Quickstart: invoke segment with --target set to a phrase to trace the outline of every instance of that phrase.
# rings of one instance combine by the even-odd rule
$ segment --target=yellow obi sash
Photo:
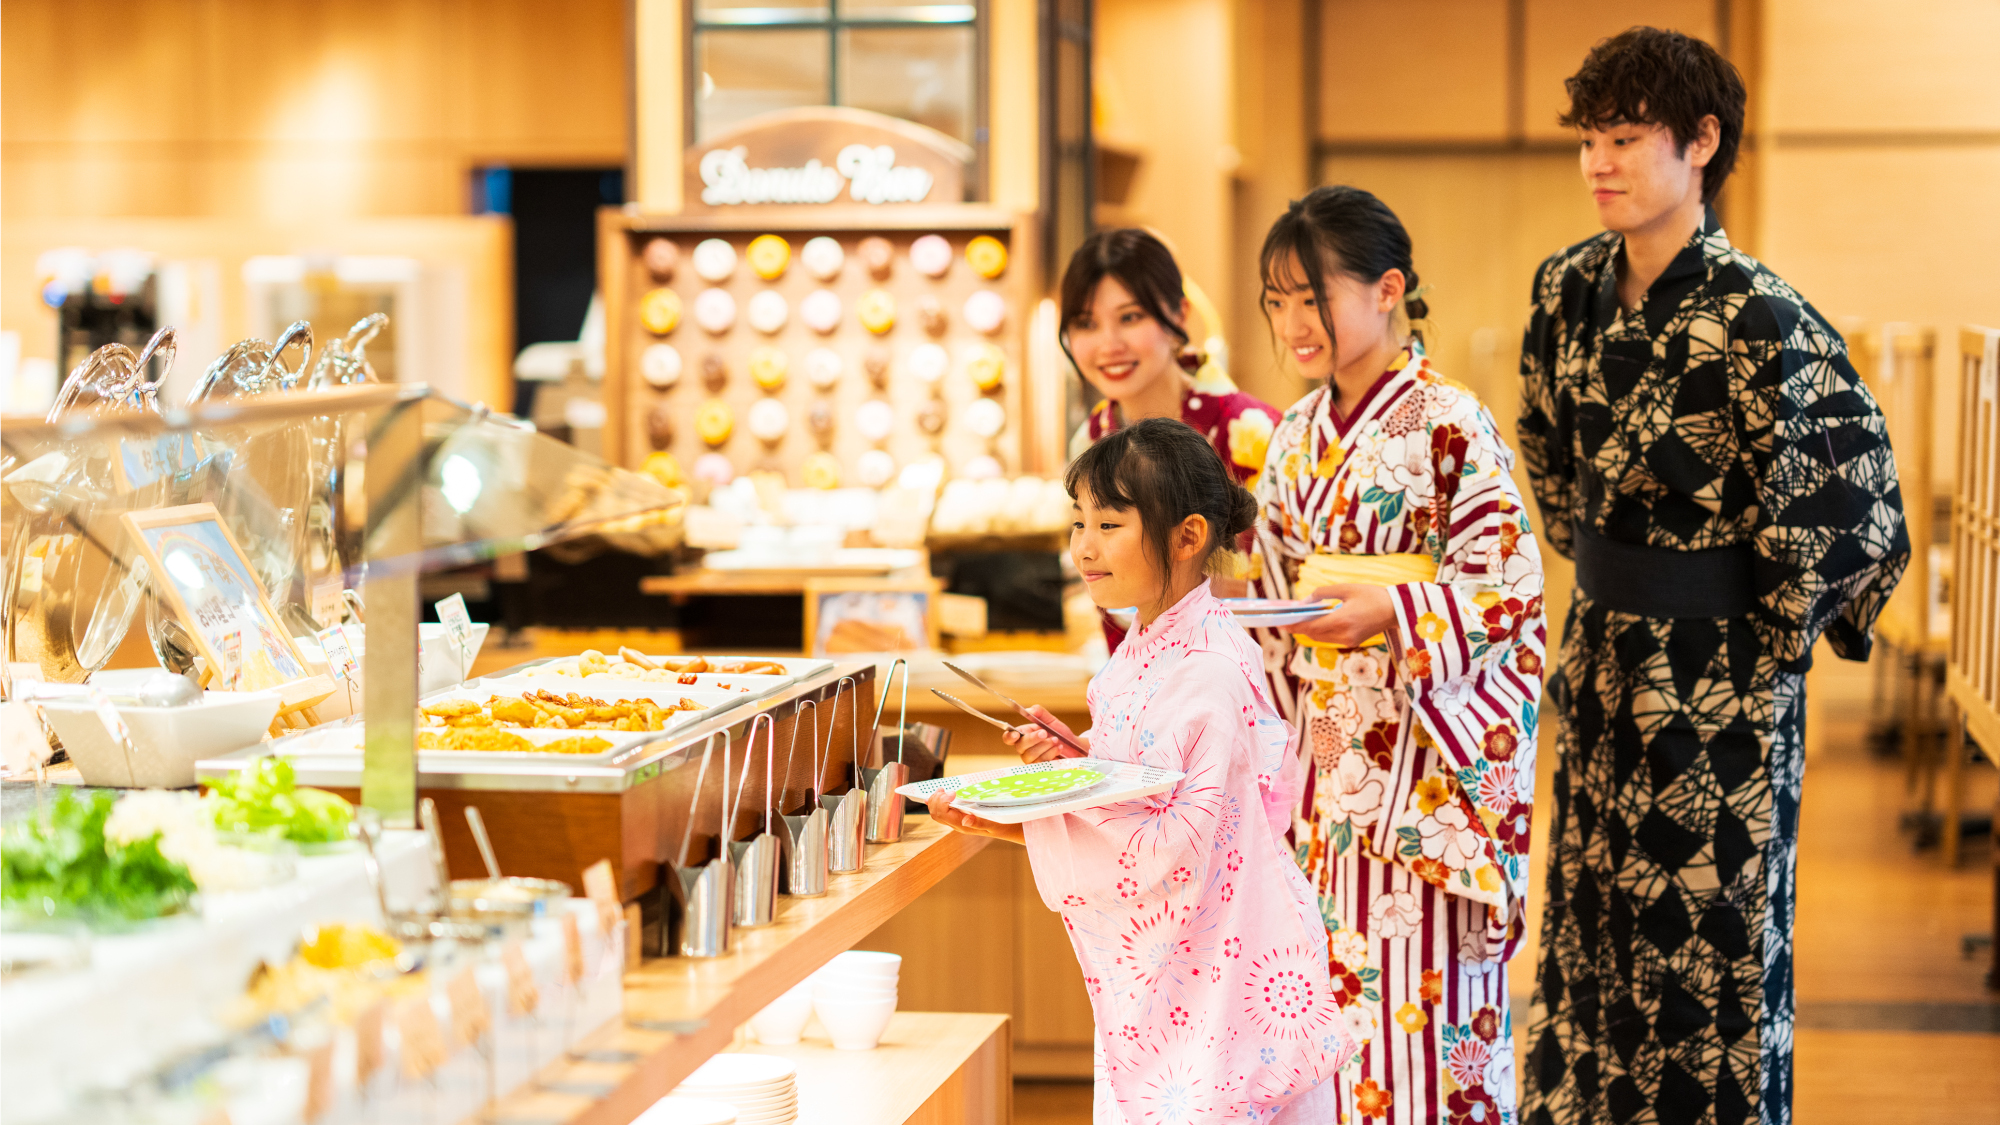
[[[1316,553],[1303,561],[1294,589],[1295,596],[1308,598],[1316,587],[1341,583],[1364,584],[1386,586],[1435,581],[1438,565],[1428,554],[1404,553],[1369,555]],[[1338,649],[1346,647],[1311,640],[1299,635],[1296,639],[1301,646]],[[1357,647],[1387,645],[1386,636],[1378,634]]]

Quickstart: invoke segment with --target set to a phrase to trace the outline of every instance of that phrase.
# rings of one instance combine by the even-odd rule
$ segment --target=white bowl
[[[785,1045],[799,1042],[803,1028],[812,1016],[812,990],[808,983],[801,983],[786,992],[767,1006],[749,1021],[752,1032],[758,1042],[768,1045]]]
[[[898,954],[874,951],[851,950],[835,955],[820,972],[825,973],[884,975],[892,978],[898,975],[903,958]]]
[[[884,987],[815,984],[811,998],[847,1001],[894,1000],[898,997],[898,991],[894,986]]]
[[[869,1050],[875,1048],[896,1008],[896,1000],[844,1001],[814,997],[815,1012],[837,1050]]]
[[[134,752],[129,763],[123,748],[113,741],[86,699],[44,700],[42,710],[88,786],[179,788],[195,785],[195,761],[258,744],[275,717],[281,701],[277,692],[233,692],[209,691],[201,702],[177,707],[117,706],[117,711],[127,727]]]
[[[736,1107],[724,1102],[671,1095],[659,1100],[633,1120],[632,1125],[736,1125],[739,1119]]]

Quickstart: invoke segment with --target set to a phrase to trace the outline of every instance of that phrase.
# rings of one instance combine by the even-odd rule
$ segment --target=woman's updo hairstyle
[[[1178,314],[1184,297],[1183,277],[1170,249],[1155,235],[1137,227],[1100,230],[1087,238],[1074,252],[1064,272],[1059,293],[1060,321],[1059,342],[1075,366],[1068,339],[1071,326],[1088,314],[1091,302],[1104,278],[1115,278],[1132,296],[1139,307],[1179,341],[1184,350],[1191,341]]]
[[[1289,257],[1295,257],[1313,294],[1330,343],[1335,333],[1329,317],[1325,275],[1329,265],[1367,284],[1373,284],[1392,268],[1401,271],[1405,280],[1404,310],[1410,322],[1426,320],[1429,311],[1412,259],[1411,239],[1400,220],[1388,206],[1366,190],[1344,185],[1319,186],[1291,204],[1269,230],[1260,255],[1260,278],[1266,290],[1284,291],[1295,279],[1277,277]],[[1412,332],[1421,344],[1423,333],[1412,325]]]
[[[1234,551],[1228,546],[1255,524],[1257,502],[1231,475],[1213,446],[1197,431],[1176,419],[1150,418],[1114,431],[1094,444],[1069,465],[1064,484],[1072,499],[1086,491],[1098,506],[1139,513],[1147,552],[1171,579],[1170,531],[1191,515],[1201,515],[1208,526],[1208,539],[1199,560],[1203,573],[1230,573],[1224,562],[1234,560]]]

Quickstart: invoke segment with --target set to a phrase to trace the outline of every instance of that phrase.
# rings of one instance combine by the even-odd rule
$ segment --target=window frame
[[[824,33],[828,62],[825,106],[842,105],[836,98],[840,88],[840,32],[854,30],[895,30],[946,27],[969,27],[973,30],[972,104],[973,124],[970,142],[976,156],[967,174],[968,191],[974,202],[989,199],[989,0],[970,0],[932,5],[938,7],[970,8],[971,19],[848,18],[842,15],[843,7],[858,0],[824,0],[825,16],[795,19],[733,21],[697,18],[698,0],[687,0],[683,5],[683,128],[690,145],[697,144],[700,36],[705,31],[809,30]]]

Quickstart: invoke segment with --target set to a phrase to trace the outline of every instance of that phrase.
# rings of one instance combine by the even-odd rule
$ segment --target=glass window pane
[[[697,0],[694,19],[703,23],[756,24],[791,23],[825,20],[830,16],[828,0]]]
[[[839,16],[845,20],[892,20],[937,23],[972,22],[976,16],[976,5],[971,3],[940,3],[933,0],[839,0]]]
[[[780,109],[825,104],[828,90],[827,32],[819,30],[703,30],[697,33],[696,140],[701,141],[751,116]]]
[[[840,104],[872,110],[926,125],[972,144],[976,104],[973,89],[975,33],[973,27],[918,27],[889,29],[857,29],[840,32]]]

